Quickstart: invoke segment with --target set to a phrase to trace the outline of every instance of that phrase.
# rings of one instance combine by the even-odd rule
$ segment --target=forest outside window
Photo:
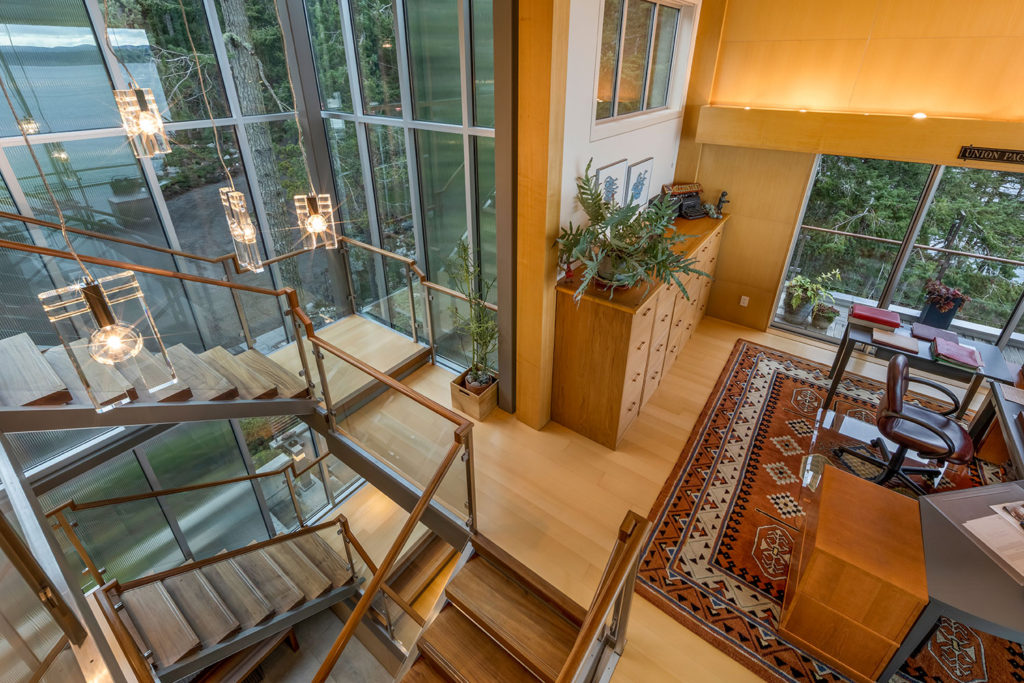
[[[695,9],[693,5],[643,0],[605,0],[602,21],[601,50],[596,99],[596,119],[600,121],[668,106],[673,67],[686,61],[676,51],[683,49],[684,42],[678,38],[688,32],[679,29],[692,27]]]

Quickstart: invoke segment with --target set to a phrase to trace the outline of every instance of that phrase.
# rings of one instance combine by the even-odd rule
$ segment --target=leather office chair
[[[966,430],[949,416],[960,409],[959,399],[946,387],[938,383],[910,376],[908,358],[900,353],[889,359],[886,388],[876,411],[876,424],[882,436],[897,445],[897,450],[892,453],[882,439],[875,439],[870,443],[884,458],[879,458],[844,447],[835,449],[835,454],[854,457],[882,468],[881,472],[871,480],[882,485],[895,476],[920,495],[925,494],[925,490],[910,478],[911,473],[930,477],[933,484],[945,469],[903,466],[908,451],[914,450],[920,460],[932,460],[961,465],[969,464],[974,459],[974,445]],[[904,399],[910,383],[924,384],[938,390],[951,399],[954,407],[940,413],[905,402]]]

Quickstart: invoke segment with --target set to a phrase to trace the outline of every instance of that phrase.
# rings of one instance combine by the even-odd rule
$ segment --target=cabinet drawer
[[[689,338],[689,332],[681,332],[670,337],[669,343],[664,362],[662,374],[663,376],[669,372]]]
[[[637,416],[640,410],[643,391],[643,380],[633,383],[627,382],[627,387],[623,394],[622,401],[617,429],[617,437],[621,437],[625,431]]]
[[[651,334],[651,339],[657,339],[663,336],[671,326],[675,300],[675,296],[673,291],[679,291],[673,286],[664,285],[659,291],[657,297],[657,304],[654,323]]]
[[[641,341],[648,341],[651,337],[651,331],[656,318],[656,312],[658,296],[651,296],[643,304],[633,316],[630,332],[629,346],[629,354],[632,355]],[[642,351],[646,352],[647,348],[646,343]]]
[[[642,405],[646,404],[657,388],[661,379],[664,367],[664,360],[669,344],[668,336],[666,335],[653,344],[648,360],[644,383]]]

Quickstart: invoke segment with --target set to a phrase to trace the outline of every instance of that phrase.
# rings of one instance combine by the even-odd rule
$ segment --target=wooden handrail
[[[647,519],[630,510],[626,515],[620,527],[616,545],[612,552],[610,561],[574,645],[560,671],[556,683],[568,683],[574,680],[578,669],[583,663],[607,615],[619,593],[621,585],[629,575],[632,567],[638,560],[638,556],[651,524]],[[632,590],[631,586],[625,590]]]
[[[426,287],[458,299],[468,302],[471,301],[467,296],[457,291],[429,281],[421,280],[422,284]],[[483,305],[488,309],[495,312],[498,310],[497,306],[486,301],[482,301]]]
[[[112,581],[105,584],[96,591],[96,600],[101,612],[104,616],[118,644],[128,661],[129,666],[140,683],[152,683],[154,679],[149,665],[143,657],[136,643],[115,610],[109,595],[109,591],[120,589],[117,581]]]
[[[397,558],[439,487],[462,447],[460,443],[455,443],[449,450],[441,464],[436,471],[385,557],[365,589],[363,595],[347,619],[341,632],[336,639],[313,679],[313,683],[322,683],[326,681],[344,649],[358,626]]]
[[[38,668],[28,680],[27,683],[39,683],[43,678],[61,652],[69,645],[70,641],[67,635],[62,635],[41,661]]]
[[[267,540],[252,544],[233,550],[219,553],[206,559],[192,561],[177,567],[166,570],[126,582],[121,585],[122,590],[128,590],[159,581],[206,566],[217,563],[264,548],[271,545],[303,535],[332,527],[336,525],[340,526],[340,519],[335,519],[330,521],[311,526],[301,528],[295,531],[275,536]]]

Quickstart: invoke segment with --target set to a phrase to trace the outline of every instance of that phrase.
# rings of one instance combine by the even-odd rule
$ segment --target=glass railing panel
[[[250,543],[267,540],[270,536],[261,515],[251,482],[245,481],[215,487],[160,497],[176,517],[187,545],[196,559],[205,559],[223,551],[242,547]]]
[[[295,508],[288,488],[286,475],[281,474],[259,478],[258,483],[266,503],[276,534],[286,533],[297,528],[299,524]]]
[[[460,318],[464,320],[469,317],[470,307],[468,302],[440,291],[432,290],[430,294],[430,303],[433,314],[433,323],[435,346],[440,357],[459,367],[468,367],[472,361],[472,345],[468,334],[463,325],[458,322]],[[488,363],[491,368],[497,368],[497,344],[489,356]],[[497,313],[488,309],[487,315],[496,320]]]

